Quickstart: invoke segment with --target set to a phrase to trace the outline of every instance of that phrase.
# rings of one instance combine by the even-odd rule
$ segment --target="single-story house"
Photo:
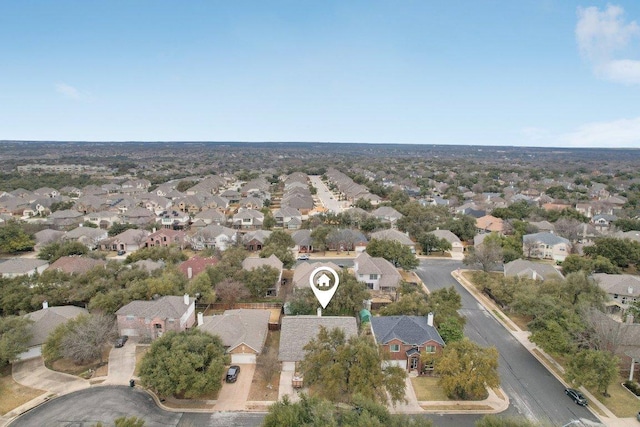
[[[270,316],[270,310],[237,309],[225,311],[223,315],[209,316],[202,316],[198,312],[198,329],[220,336],[228,354],[230,354],[232,364],[256,364],[256,358],[263,350],[267,335]]]
[[[83,274],[98,266],[103,267],[107,264],[104,260],[78,256],[63,256],[51,264],[47,269],[47,271],[60,271],[69,274]]]
[[[550,279],[564,279],[563,275],[552,265],[544,262],[535,262],[521,259],[517,259],[504,265],[504,277],[523,277],[535,280],[539,280],[542,281]]]
[[[400,243],[410,248],[411,252],[415,254],[416,252],[416,244],[410,239],[408,235],[396,229],[385,229],[370,234],[370,239],[384,240],[395,241]]]
[[[0,262],[0,277],[9,278],[26,275],[31,276],[37,273],[41,273],[49,267],[49,262],[40,259],[20,258],[12,258]]]

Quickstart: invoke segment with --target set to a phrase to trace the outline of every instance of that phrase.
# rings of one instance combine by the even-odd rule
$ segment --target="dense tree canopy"
[[[10,220],[0,225],[0,253],[5,253],[10,254],[32,250],[35,244],[35,239],[25,231],[22,225],[18,222],[14,220]]]
[[[584,247],[584,253],[591,258],[595,258],[599,256],[605,257],[618,267],[625,268],[632,264],[638,265],[640,262],[640,242],[629,240],[631,239],[620,239],[612,237],[602,237],[595,240],[593,245]]]
[[[153,342],[151,347],[142,360],[140,368],[140,378],[144,384],[154,390],[161,396],[183,396],[189,398],[197,397],[219,390],[222,385],[222,378],[227,360],[221,339],[195,328],[184,333],[168,332]]]
[[[5,317],[0,317],[0,368],[15,360],[18,355],[27,350],[27,344],[31,337],[30,328],[31,322],[25,318],[20,316],[9,316]]]
[[[305,383],[311,386],[315,384],[322,384],[318,389],[319,396],[334,401],[350,401],[353,395],[357,394],[378,402],[385,402],[388,393],[393,403],[404,400],[405,379],[406,373],[402,368],[391,366],[385,369],[381,367],[382,360],[376,344],[370,337],[365,336],[346,339],[343,330],[336,328],[330,331],[322,326],[319,335],[303,347],[306,353],[305,358],[301,363],[301,370],[304,375]]]
[[[372,239],[368,244],[366,249],[367,253],[373,257],[381,257],[391,262],[394,266],[409,270],[416,268],[420,263],[409,247],[397,241]]]
[[[370,295],[364,283],[359,281],[351,274],[343,270],[339,272],[339,285],[333,297],[327,306],[323,311],[323,315],[340,316],[356,316],[363,307],[363,301],[369,299]],[[289,308],[292,314],[297,315],[302,315],[315,314],[316,310],[319,306],[318,302],[310,287],[306,287],[296,291],[290,302]]]
[[[469,340],[465,339],[450,344],[445,347],[440,357],[436,358],[434,367],[435,371],[440,377],[439,383],[450,398],[468,400],[479,400],[487,397],[487,387],[498,387],[500,383],[498,372],[498,351],[494,348],[483,348]]]
[[[608,351],[604,350],[593,350],[587,349],[579,352],[571,357],[568,364],[566,372],[567,379],[577,386],[596,387],[599,392],[608,397],[608,388],[611,383],[619,377],[618,366],[618,359]]]

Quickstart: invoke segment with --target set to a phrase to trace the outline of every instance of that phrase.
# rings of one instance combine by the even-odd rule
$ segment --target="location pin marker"
[[[335,293],[339,284],[339,278],[337,272],[333,269],[329,267],[325,267],[321,266],[313,270],[309,279],[310,285],[313,292],[323,309],[328,305]]]

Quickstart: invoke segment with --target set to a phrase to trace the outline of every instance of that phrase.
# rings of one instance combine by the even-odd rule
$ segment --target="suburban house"
[[[246,210],[241,210],[233,216],[232,222],[235,229],[252,230],[261,229],[263,224],[264,218],[264,214],[259,211],[251,209],[244,209]]]
[[[451,244],[451,250],[449,251],[452,257],[458,257],[459,260],[462,255],[464,250],[464,247],[459,237],[452,232],[448,230],[438,230],[440,229],[429,232],[439,238],[445,240]]]
[[[34,237],[36,242],[35,246],[35,250],[39,250],[41,247],[53,242],[59,242],[65,234],[64,231],[49,229],[45,229],[35,233]]]
[[[300,228],[302,224],[302,214],[297,209],[290,207],[285,206],[275,211],[274,216],[276,226],[285,228],[286,229],[291,229],[296,230]]]
[[[51,264],[47,269],[49,271],[60,271],[69,274],[83,274],[89,271],[95,267],[103,267],[107,264],[104,260],[78,256],[63,256]]]
[[[382,221],[383,222],[391,224],[393,228],[397,220],[403,217],[403,215],[393,208],[388,206],[382,206],[372,211],[371,214],[374,217]]]
[[[208,209],[202,211],[195,215],[194,221],[201,220],[207,225],[212,224],[222,225],[226,225],[227,221],[225,214],[216,209]]]
[[[563,261],[570,253],[571,245],[569,240],[552,233],[546,232],[540,232],[538,233],[523,235],[523,252],[525,256],[543,259],[551,259],[555,261]]]
[[[370,234],[370,239],[395,241],[400,243],[410,248],[411,252],[415,254],[416,252],[416,244],[410,239],[408,235],[396,229],[385,229]]]
[[[307,288],[310,287],[310,280],[311,274],[316,268],[323,267],[327,267],[332,269],[337,272],[340,272],[342,269],[337,265],[331,262],[314,262],[312,263],[306,262],[299,264],[295,267],[292,282],[293,280],[293,288],[294,290]]]
[[[122,250],[129,252],[137,250],[143,247],[147,237],[150,233],[148,231],[140,229],[128,229],[123,232],[113,237],[104,240],[100,242],[100,248],[109,251],[118,251]]]
[[[305,356],[304,346],[312,340],[316,338],[322,326],[329,330],[338,328],[344,331],[347,341],[350,337],[358,335],[357,323],[355,317],[338,316],[322,316],[305,315],[301,316],[286,316],[282,318],[278,360],[283,362],[283,371],[295,371],[295,363],[303,360]]]
[[[29,327],[31,338],[27,344],[28,350],[18,356],[18,360],[25,360],[41,356],[42,352],[42,346],[46,341],[49,335],[60,325],[81,315],[88,315],[87,309],[69,305],[65,306],[49,307],[46,301],[43,304],[43,308],[37,311],[26,314],[24,317],[34,322]]]
[[[164,296],[154,300],[146,301],[133,301],[119,309],[116,313],[118,329],[121,335],[140,337],[147,337],[151,339],[159,338],[165,332],[172,331],[179,332],[184,331],[194,326],[196,320],[195,315],[195,298],[191,298],[186,294],[182,296]]]
[[[101,229],[106,229],[110,228],[113,224],[118,223],[122,221],[119,214],[115,212],[111,211],[101,211],[90,213],[84,216],[84,221],[95,224],[97,226]]]
[[[31,276],[37,273],[39,274],[46,270],[49,265],[50,264],[46,261],[38,259],[18,258],[11,258],[0,263],[0,277],[9,278],[26,275]]]
[[[212,223],[190,234],[187,238],[193,250],[203,250],[207,248],[216,248],[222,251],[226,250],[231,245],[236,244],[237,235],[237,231],[230,228]]]
[[[564,279],[563,275],[552,265],[547,263],[529,261],[529,260],[518,259],[505,264],[504,265],[504,277],[522,277],[542,281],[550,279]]]
[[[631,304],[640,300],[640,276],[625,274],[616,274],[597,273],[592,275],[592,277],[598,285],[609,296],[609,301],[605,303],[608,312],[612,314],[620,314],[622,317]]]
[[[311,230],[305,229],[301,229],[303,230],[298,230],[292,233],[291,237],[293,238],[295,245],[293,250],[302,253],[309,253],[313,252],[313,240],[311,236]]]
[[[198,328],[213,335],[218,335],[221,339],[226,351],[231,357],[231,364],[255,364],[257,357],[263,350],[267,335],[270,316],[270,310],[237,309],[235,310],[226,310],[223,315],[209,316],[203,316],[198,312]]]
[[[84,221],[84,214],[75,210],[67,210],[62,210],[56,211],[50,214],[47,219],[47,222],[54,227],[60,229],[68,229],[77,226]]]
[[[146,237],[146,239],[144,243],[144,247],[149,247],[166,246],[175,245],[181,248],[181,249],[185,247],[186,243],[185,239],[186,233],[183,231],[162,228],[162,229],[155,231]]]
[[[178,269],[189,279],[193,278],[205,271],[208,266],[215,266],[218,262],[218,258],[210,257],[204,258],[196,255],[183,262],[178,265]]]
[[[368,289],[377,291],[390,292],[395,292],[402,279],[396,268],[388,261],[383,258],[377,257],[372,257],[364,251],[356,257],[354,261],[354,271],[358,281],[366,283]]]
[[[428,317],[420,316],[379,316],[371,317],[371,326],[375,340],[389,356],[388,364],[402,367],[407,370],[422,373],[433,370],[433,362],[421,363],[420,352],[436,355],[441,352],[445,344],[437,330],[433,325],[433,314],[429,313]]]
[[[61,237],[63,241],[75,241],[83,244],[92,250],[97,248],[100,242],[108,237],[108,233],[105,229],[86,227],[81,226],[69,231]]]
[[[502,235],[504,228],[504,222],[502,219],[489,215],[484,216],[476,219],[476,229],[477,233],[482,234],[488,233],[495,232]]]
[[[282,278],[283,268],[283,264],[278,257],[273,254],[267,258],[255,258],[253,257],[245,258],[242,263],[242,268],[245,270],[250,271],[254,269],[266,266],[276,269],[279,273],[278,277],[273,287],[270,287],[267,291],[267,296],[276,296],[278,295]]]
[[[257,230],[257,231],[246,233],[243,237],[243,243],[246,250],[251,251],[260,251],[264,245],[265,240],[271,235],[271,231],[265,230]]]

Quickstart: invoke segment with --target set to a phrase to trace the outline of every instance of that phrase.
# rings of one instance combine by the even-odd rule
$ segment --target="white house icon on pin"
[[[319,288],[326,288],[330,287],[331,283],[330,284],[330,279],[326,274],[322,274],[317,280],[317,284]]]

